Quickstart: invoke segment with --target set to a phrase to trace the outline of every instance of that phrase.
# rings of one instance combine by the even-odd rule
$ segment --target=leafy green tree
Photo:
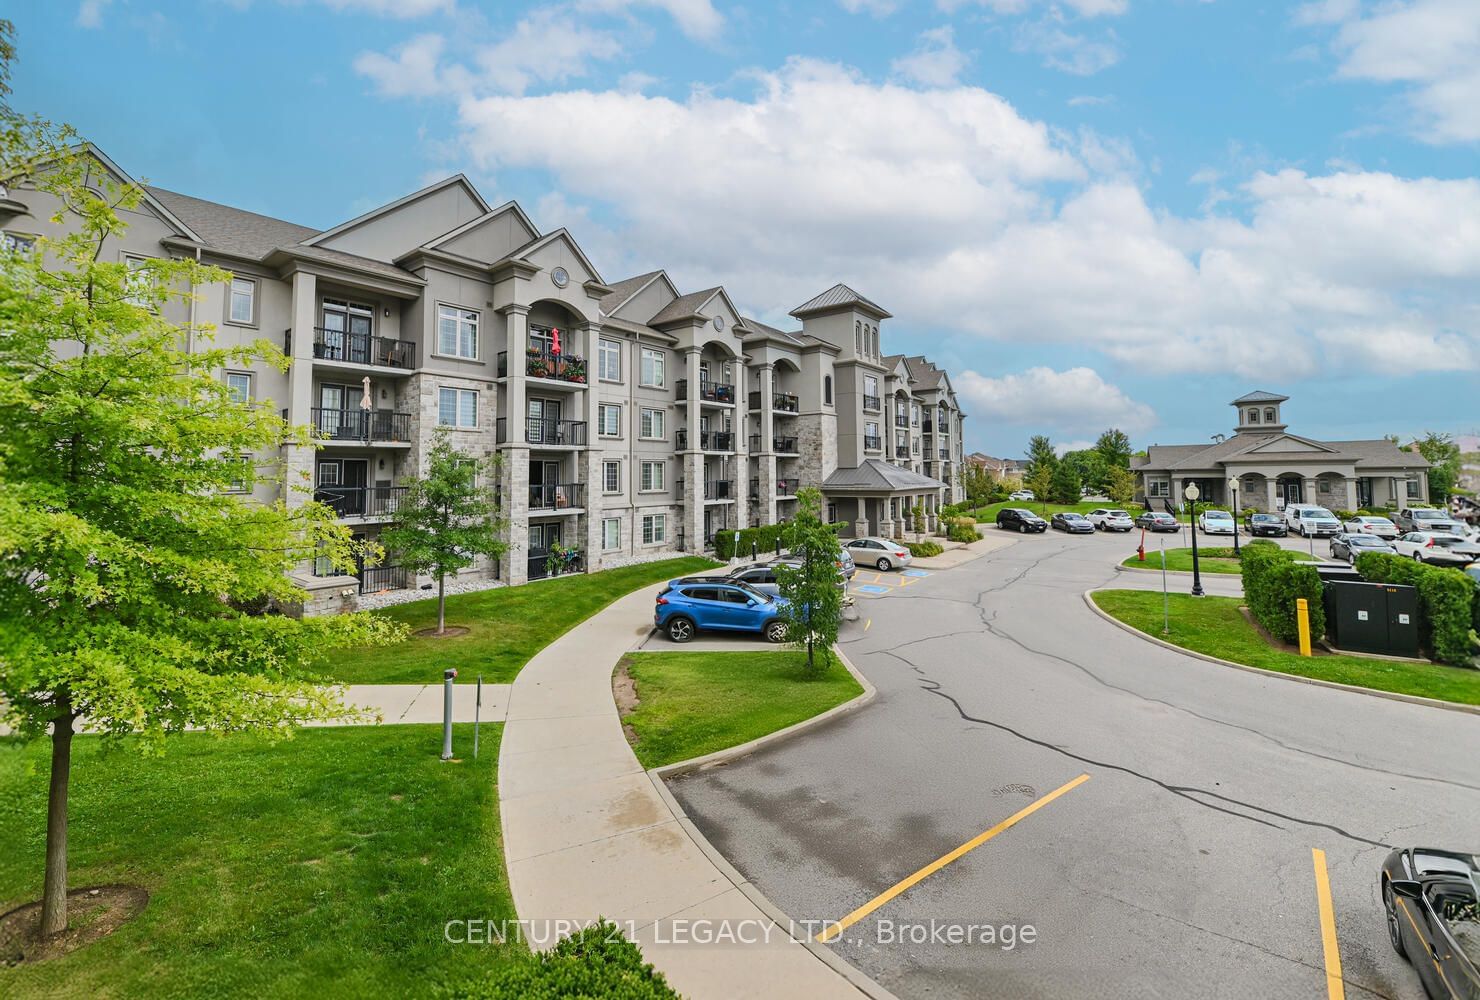
[[[1450,435],[1431,431],[1414,443],[1414,448],[1431,464],[1427,474],[1428,486],[1428,495],[1431,501],[1445,504],[1454,490],[1462,471],[1461,451]]]
[[[312,664],[326,649],[398,639],[394,625],[360,614],[295,621],[260,609],[295,604],[306,596],[288,574],[317,555],[348,568],[359,552],[332,512],[319,504],[255,503],[230,495],[267,478],[285,445],[311,446],[309,430],[289,428],[273,408],[235,400],[219,376],[223,368],[288,364],[277,347],[266,341],[230,348],[214,347],[210,328],[180,320],[196,287],[229,280],[230,274],[185,258],[156,258],[132,270],[114,250],[143,194],[140,186],[113,184],[65,130],[21,118],[0,102],[0,162],[17,169],[5,182],[57,206],[34,250],[0,254],[0,588],[0,720],[31,739],[52,732],[41,934],[54,936],[67,928],[68,793],[75,722],[152,753],[163,752],[166,736],[191,728],[285,734],[300,721],[352,715],[316,677]]]
[[[503,525],[493,487],[479,483],[480,471],[486,484],[496,481],[496,463],[482,463],[452,446],[445,428],[439,428],[428,454],[426,475],[410,481],[403,501],[394,512],[391,526],[383,532],[380,540],[401,566],[418,573],[429,573],[437,582],[438,618],[437,635],[445,634],[445,585],[447,577],[474,564],[479,555],[498,559],[508,548],[500,538]]]
[[[1033,478],[1035,474],[1046,468],[1050,476],[1058,464],[1058,457],[1049,437],[1045,435],[1035,435],[1030,440],[1027,456],[1027,461],[1024,475],[1026,483]]]
[[[1099,456],[1107,470],[1116,467],[1128,468],[1132,447],[1129,437],[1118,428],[1111,428],[1103,431],[1092,448]]]
[[[778,589],[788,603],[781,613],[787,627],[787,639],[807,654],[807,674],[816,675],[831,662],[833,645],[837,640],[842,614],[842,591],[837,564],[839,543],[836,534],[821,518],[822,496],[819,490],[809,487],[798,491],[796,513],[787,530],[789,547],[802,561],[798,568],[780,565],[777,570]]]
[[[1136,483],[1134,474],[1127,468],[1116,466],[1109,469],[1107,474],[1105,491],[1107,496],[1116,504],[1122,506],[1128,505],[1134,500]]]
[[[1059,463],[1050,478],[1049,496],[1053,502],[1061,504],[1075,504],[1081,501],[1082,484],[1078,473],[1071,463]]]
[[[1094,449],[1068,452],[1060,458],[1060,464],[1072,467],[1080,479],[1082,486],[1089,488],[1098,493],[1104,491],[1108,468],[1100,454]]]

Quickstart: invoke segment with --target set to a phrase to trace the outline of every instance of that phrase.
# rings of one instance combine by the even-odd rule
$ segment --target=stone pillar
[[[1276,513],[1278,509],[1278,480],[1270,477],[1267,481],[1267,497],[1268,505],[1265,512]]]
[[[299,426],[311,423],[314,403],[313,381],[314,333],[318,311],[316,296],[316,275],[299,271],[294,274],[292,286],[292,331],[291,336],[292,362],[289,371],[289,390],[287,404],[287,418],[290,425]],[[312,496],[316,449],[310,446],[290,445],[285,447],[283,497],[288,507],[299,507]]]
[[[1359,501],[1358,482],[1355,477],[1347,477],[1345,480],[1346,498],[1344,508],[1353,511],[1357,510],[1360,505]]]
[[[749,523],[748,491],[749,487],[749,444],[747,436],[748,381],[746,368],[742,360],[737,359],[732,366],[735,376],[735,395],[736,401],[733,420],[734,436],[734,455],[732,473],[731,495],[734,499],[732,506],[735,513],[729,525],[737,530],[747,527]]]
[[[1305,478],[1303,481],[1303,497],[1302,502],[1306,504],[1315,504],[1319,503],[1317,489],[1317,481],[1313,478]]]
[[[684,403],[687,432],[687,450],[680,455],[684,474],[684,490],[683,495],[685,536],[690,552],[702,552],[704,548],[704,535],[703,528],[705,460],[701,445],[700,369],[700,348],[694,347],[687,350],[686,359],[687,399]]]
[[[527,443],[526,365],[524,360],[528,344],[527,325],[528,305],[512,304],[505,307],[503,311],[506,317],[507,377],[504,384],[504,415],[506,419],[506,441],[510,445]]]
[[[597,388],[596,361],[598,356],[600,327],[596,324],[589,324],[585,330],[587,369],[587,388],[579,394],[585,397],[586,443],[575,455],[577,477],[584,485],[585,529],[581,543],[585,557],[586,572],[598,569],[601,556],[601,525],[603,506],[601,486],[601,452],[597,445],[597,429],[599,394]]]
[[[507,448],[502,451],[503,512],[508,525],[508,548],[504,558],[503,579],[510,585],[522,584],[528,581],[529,535],[528,503],[529,499],[529,452],[527,447]]]

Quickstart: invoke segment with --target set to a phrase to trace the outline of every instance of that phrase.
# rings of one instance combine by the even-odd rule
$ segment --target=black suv
[[[1037,515],[1028,510],[1019,508],[1002,508],[996,516],[996,524],[999,529],[1014,529],[1020,532],[1046,532],[1049,523]]]

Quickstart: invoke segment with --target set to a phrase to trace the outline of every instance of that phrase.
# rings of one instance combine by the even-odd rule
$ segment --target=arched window
[[[870,346],[870,352],[872,357],[877,358],[879,354],[878,345],[878,337],[877,328],[869,326]]]
[[[1255,424],[1259,423],[1259,411],[1256,409],[1250,409],[1247,413],[1247,423],[1251,424]]]
[[[855,349],[856,353],[861,355],[864,349],[863,342],[862,325],[860,321],[855,321]]]
[[[1277,416],[1275,408],[1267,408],[1265,411],[1265,423],[1277,423]]]
[[[828,375],[824,377],[823,391],[824,405],[832,405],[833,401],[833,383],[832,376]]]

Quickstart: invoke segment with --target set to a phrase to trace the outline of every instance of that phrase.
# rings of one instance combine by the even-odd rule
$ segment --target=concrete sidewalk
[[[380,714],[382,724],[441,723],[443,719],[443,690],[441,685],[386,684],[382,685],[351,685],[346,687],[342,702]],[[502,722],[505,716],[512,684],[483,684],[482,689],[482,706],[479,715],[482,722]],[[458,723],[474,721],[477,684],[453,684],[453,719]],[[331,721],[310,723],[311,726],[330,726],[363,723],[355,722]]]
[[[861,993],[842,974],[776,924],[699,848],[634,756],[624,736],[611,691],[611,675],[619,658],[649,635],[652,611],[651,587],[622,598],[549,645],[525,666],[512,686],[500,751],[499,790],[506,863],[514,902],[521,919],[537,921],[611,919],[632,935],[675,990],[688,997],[858,997]],[[675,942],[681,922],[729,920],[757,943],[704,945]]]

